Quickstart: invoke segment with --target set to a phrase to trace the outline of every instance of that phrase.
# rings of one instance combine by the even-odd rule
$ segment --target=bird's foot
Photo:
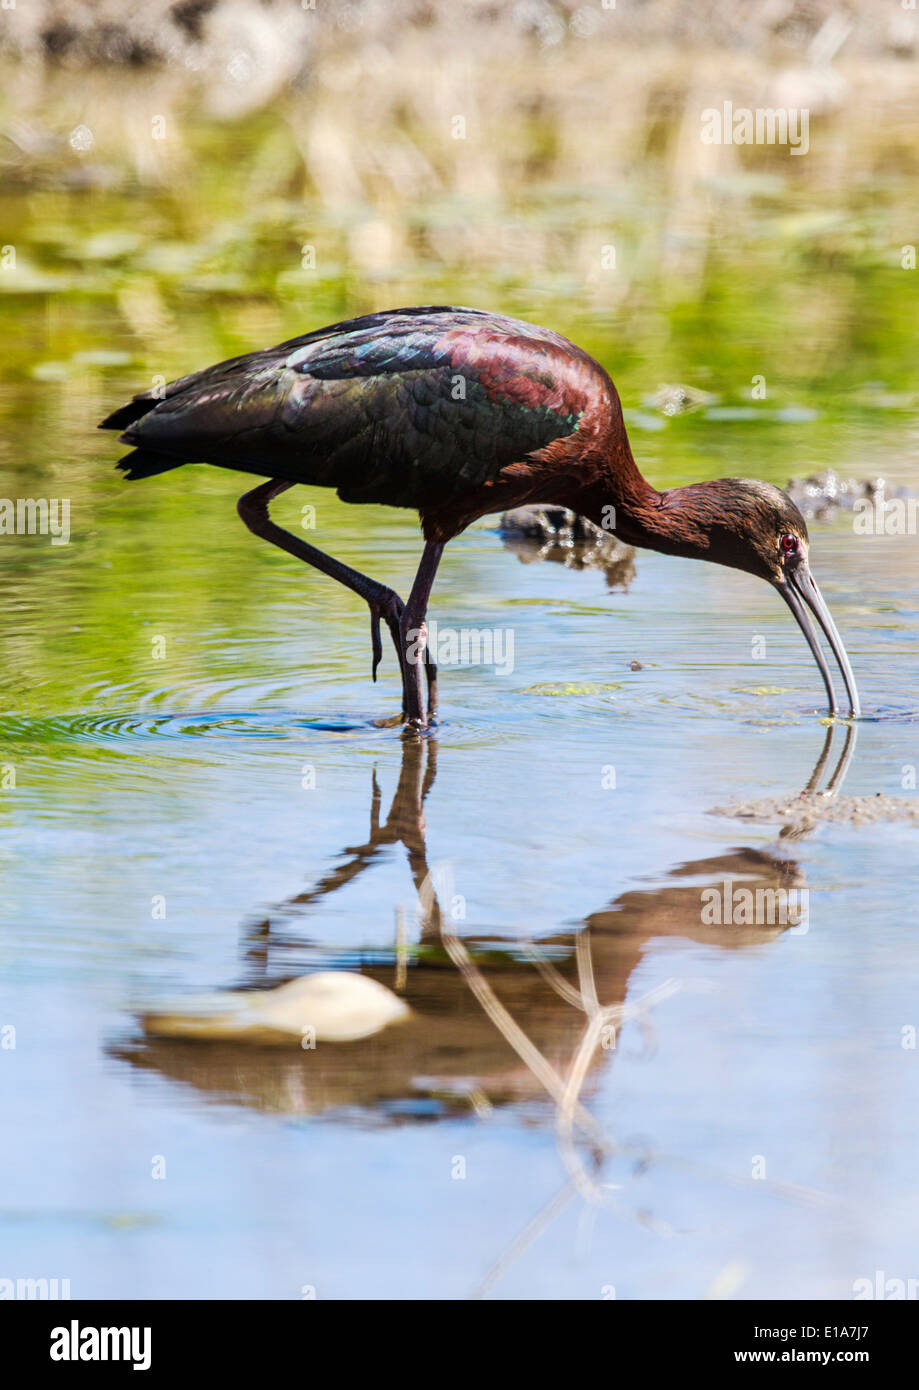
[[[405,604],[394,591],[384,590],[381,596],[367,599],[371,621],[372,655],[372,679],[376,681],[377,670],[382,657],[381,621],[385,620],[390,631],[402,675],[403,687],[403,707],[400,715],[374,722],[376,727],[385,728],[403,724],[406,731],[425,732],[437,722],[435,715],[438,694],[437,681],[437,668],[426,645],[427,629],[423,621],[419,628],[409,631],[405,616]],[[424,667],[424,683],[420,678],[415,668],[420,665]],[[426,685],[427,701],[423,695]],[[420,636],[420,653],[417,644]]]
[[[372,726],[381,729],[397,728],[404,724],[406,717],[405,712],[403,711],[396,715],[371,721]]]
[[[431,732],[436,721],[423,717],[424,716],[410,718],[403,715],[402,720],[403,724],[402,737],[413,737]]]
[[[372,680],[376,681],[378,667],[382,658],[381,621],[385,619],[395,646],[400,669],[402,665],[402,647],[400,631],[400,621],[404,607],[402,600],[392,591],[386,591],[384,597],[378,600],[367,600],[370,611],[372,648]]]
[[[403,732],[429,732],[439,724],[439,720],[429,711],[427,718],[418,717],[410,718],[404,709],[399,714],[370,721],[373,728],[389,729],[402,727]]]

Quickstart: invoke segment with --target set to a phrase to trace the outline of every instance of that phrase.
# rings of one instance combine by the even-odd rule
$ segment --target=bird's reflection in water
[[[357,969],[399,993],[411,1008],[411,1018],[362,1041],[280,1051],[223,1042],[145,1037],[115,1049],[120,1057],[196,1088],[203,1095],[264,1110],[315,1115],[339,1107],[367,1107],[393,1122],[421,1120],[515,1103],[547,1101],[601,1150],[605,1147],[582,1105],[598,1067],[614,1058],[620,1024],[633,1017],[647,1038],[652,1033],[651,1012],[659,994],[645,1000],[629,998],[630,980],[649,942],[670,937],[730,950],[770,941],[797,924],[780,906],[804,885],[802,871],[794,859],[750,847],[678,865],[653,887],[629,890],[586,918],[582,927],[529,941],[520,935],[479,935],[450,917],[449,866],[428,866],[423,806],[436,778],[437,743],[431,738],[405,742],[398,786],[385,821],[378,782],[373,775],[369,835],[311,888],[275,906],[267,919],[245,929],[246,987],[271,987],[311,967]],[[399,932],[393,950],[365,957],[310,942],[295,921],[369,869],[389,846],[404,846],[418,898],[417,929]],[[771,920],[707,921],[701,908],[728,883],[740,884],[780,907]],[[831,728],[808,788],[824,774],[832,739]],[[848,738],[840,768],[831,780],[831,795],[852,752]]]
[[[304,951],[321,969],[338,964],[397,990],[411,1008],[410,1018],[358,1042],[320,1044],[313,1050],[146,1037],[110,1050],[122,1060],[193,1088],[209,1100],[291,1115],[372,1113],[375,1123],[403,1124],[474,1113],[484,1117],[498,1106],[539,1107],[553,1125],[563,1176],[558,1190],[496,1259],[474,1294],[482,1298],[541,1233],[574,1201],[580,1201],[582,1220],[604,1206],[665,1234],[674,1234],[669,1222],[631,1200],[632,1183],[653,1164],[678,1165],[685,1175],[770,1192],[795,1202],[824,1202],[823,1194],[788,1184],[706,1169],[634,1143],[622,1144],[590,1109],[592,1086],[616,1053],[621,1025],[636,1021],[636,1043],[626,1038],[624,1049],[653,1049],[653,1007],[681,984],[673,979],[637,999],[629,984],[649,942],[674,937],[729,951],[773,940],[787,930],[802,930],[791,914],[706,922],[701,905],[735,884],[780,904],[803,886],[803,871],[792,858],[749,847],[677,865],[656,887],[629,890],[586,918],[581,927],[529,942],[521,936],[476,935],[451,919],[452,888],[449,869],[428,866],[423,808],[436,776],[437,742],[431,737],[405,742],[398,787],[384,822],[379,785],[373,776],[369,836],[313,887],[285,901],[244,934],[249,986],[272,987],[289,977],[292,958],[302,973]],[[418,900],[418,931],[399,933],[393,952],[362,960],[307,943],[293,922],[368,869],[387,847],[405,848]],[[837,793],[855,746],[850,731],[824,795]],[[804,793],[814,793],[829,761],[832,726]]]

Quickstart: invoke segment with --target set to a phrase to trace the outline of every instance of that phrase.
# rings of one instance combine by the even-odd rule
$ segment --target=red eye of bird
[[[798,540],[796,536],[792,534],[784,534],[781,539],[781,546],[783,551],[787,554],[792,554],[796,552],[798,548]]]

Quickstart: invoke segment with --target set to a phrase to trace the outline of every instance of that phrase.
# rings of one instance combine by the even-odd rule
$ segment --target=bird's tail
[[[128,481],[148,478],[181,466],[185,460],[146,448],[136,448],[117,462],[117,469],[123,471]],[[114,412],[101,422],[99,428],[127,430],[120,442],[128,444],[138,443],[132,436],[131,426],[155,408],[162,398],[161,391],[149,391],[140,394],[127,404]]]
[[[180,459],[144,449],[135,449],[120,460],[115,467],[124,472],[128,480],[136,480],[148,478],[184,465],[185,460]]]

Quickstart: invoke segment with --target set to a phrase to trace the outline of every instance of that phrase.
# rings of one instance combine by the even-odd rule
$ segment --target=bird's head
[[[804,517],[789,496],[775,486],[756,480],[729,478],[676,489],[661,495],[661,514],[668,517],[667,529],[675,540],[674,552],[690,555],[746,571],[768,581],[780,592],[802,630],[823,677],[829,699],[830,714],[838,711],[830,674],[807,610],[814,614],[830,646],[844,680],[852,717],[859,717],[860,707],[853,674],[843,643],[809,568],[809,537]]]

